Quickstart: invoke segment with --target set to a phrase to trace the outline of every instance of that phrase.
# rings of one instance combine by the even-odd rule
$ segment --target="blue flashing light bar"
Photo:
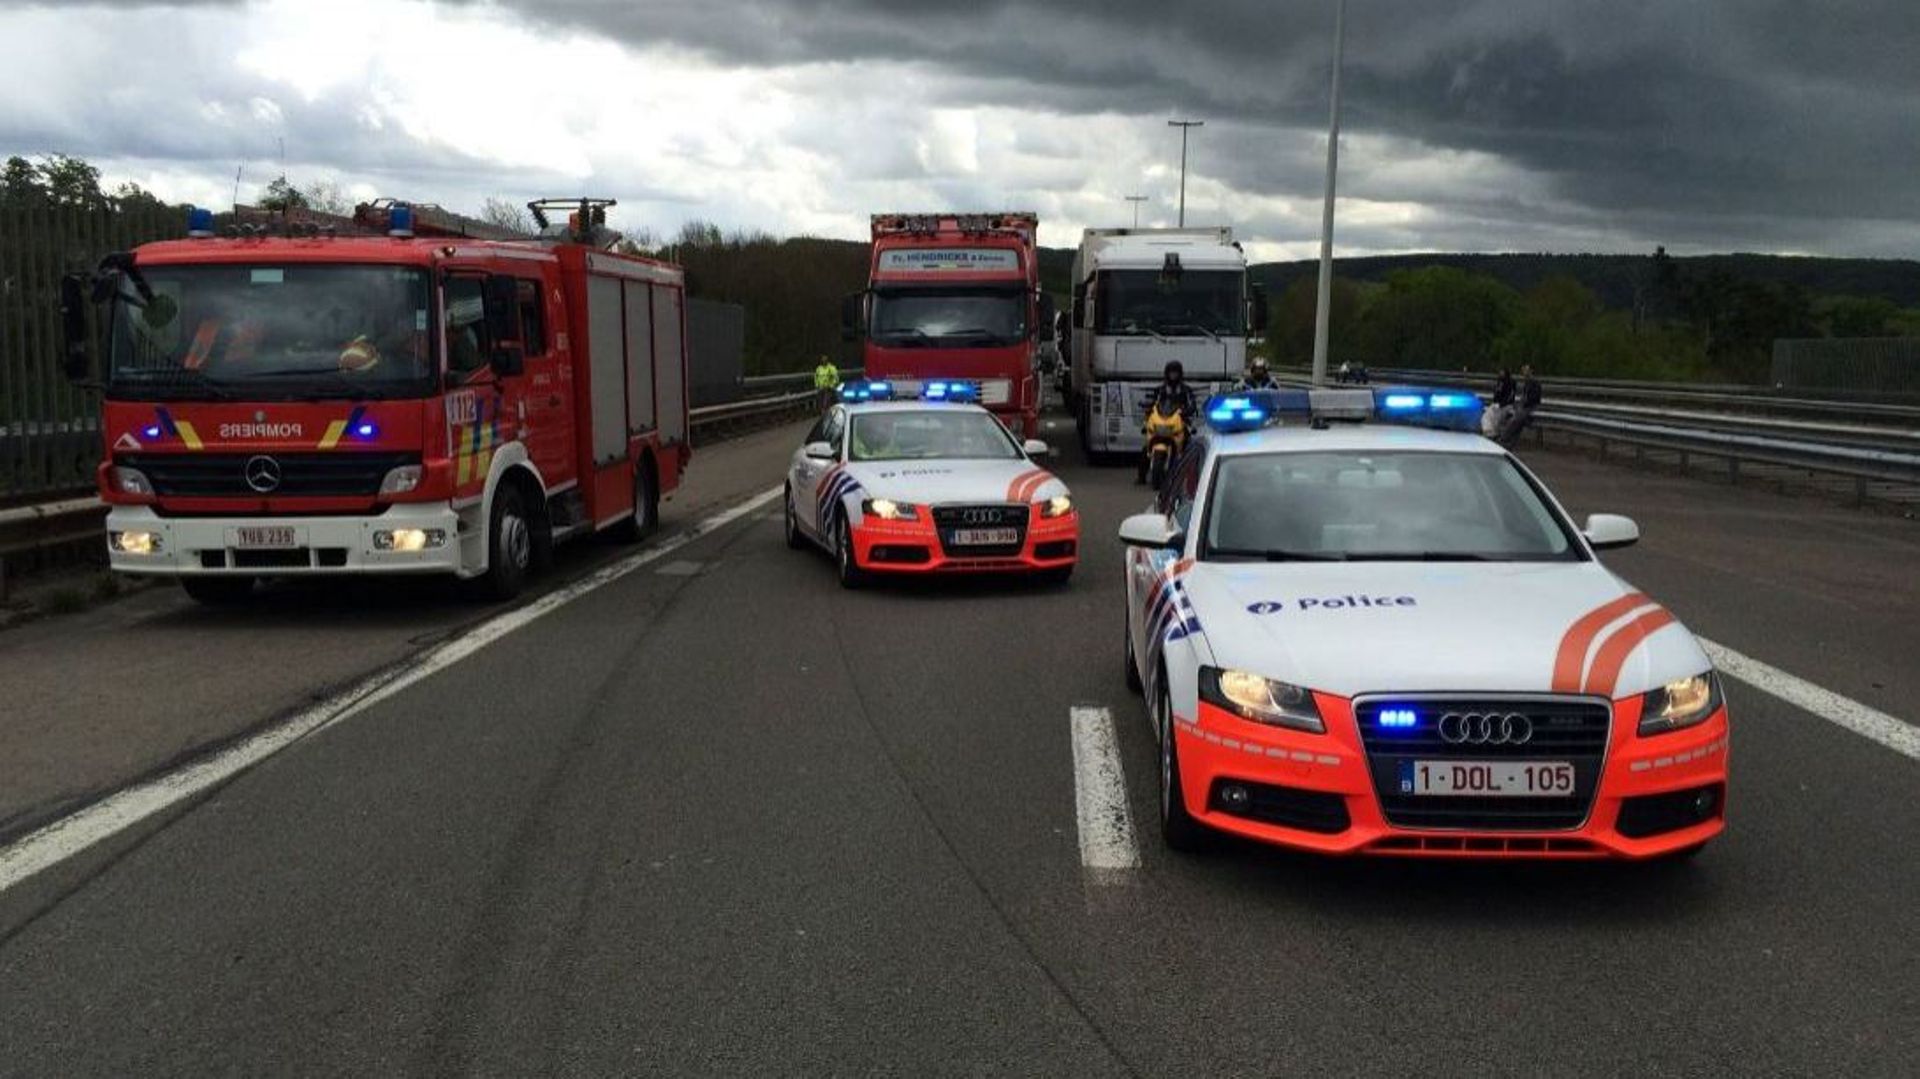
[[[1208,400],[1203,411],[1209,427],[1220,433],[1230,433],[1257,429],[1288,414],[1304,418],[1311,414],[1310,401],[1306,392],[1301,390],[1254,390],[1214,396]]]
[[[1401,424],[1440,429],[1476,432],[1480,430],[1482,407],[1479,398],[1469,391],[1428,389],[1419,387],[1398,386],[1376,389],[1375,398],[1380,418]]]
[[[199,207],[189,207],[187,218],[187,233],[190,238],[209,238],[214,236],[214,216],[211,208]]]
[[[1357,422],[1371,420],[1402,425],[1478,432],[1481,412],[1480,400],[1469,391],[1434,390],[1418,387],[1397,386],[1370,391],[1365,389],[1297,388],[1244,391],[1218,395],[1208,400],[1202,413],[1208,426],[1220,434],[1254,430],[1278,422]]]
[[[893,389],[891,383],[881,380],[856,380],[842,385],[839,389],[840,399],[851,404],[872,401],[885,401],[893,399]]]
[[[979,400],[979,387],[971,382],[955,380],[936,380],[924,383],[920,396],[922,400],[938,402],[975,403]]]
[[[1377,721],[1379,726],[1384,729],[1407,730],[1417,727],[1418,723],[1417,713],[1413,708],[1391,707],[1380,709]]]

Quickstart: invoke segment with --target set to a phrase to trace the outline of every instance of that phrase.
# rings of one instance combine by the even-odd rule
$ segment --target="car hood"
[[[1029,503],[1069,493],[1065,484],[1045,469],[1028,460],[931,460],[848,463],[845,470],[859,482],[867,496],[914,504],[1022,502]]]
[[[1689,632],[1651,600],[1639,594],[1598,563],[1201,563],[1194,564],[1182,580],[1217,663],[1344,697],[1373,692],[1443,692],[1588,693],[1622,699],[1707,669],[1711,663]]]

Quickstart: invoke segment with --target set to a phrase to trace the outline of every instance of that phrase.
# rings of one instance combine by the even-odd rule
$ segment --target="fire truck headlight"
[[[373,545],[376,550],[409,553],[444,547],[446,542],[446,532],[440,529],[393,529],[373,532]]]
[[[109,533],[109,546],[116,553],[136,555],[150,555],[162,553],[163,548],[162,539],[158,534],[146,531],[119,531]]]
[[[1065,516],[1073,511],[1073,506],[1070,496],[1061,495],[1050,498],[1042,510],[1042,516],[1048,518],[1056,518]]]
[[[137,469],[124,466],[114,466],[109,473],[109,484],[113,491],[122,494],[152,496],[154,491],[147,477]]]
[[[383,479],[379,493],[383,495],[402,494],[411,492],[417,489],[423,479],[423,467],[419,465],[406,465],[391,469]]]

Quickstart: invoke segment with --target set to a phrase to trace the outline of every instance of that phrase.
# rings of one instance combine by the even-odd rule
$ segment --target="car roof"
[[[1506,452],[1501,446],[1475,433],[1428,429],[1381,423],[1333,423],[1321,430],[1303,424],[1271,427],[1246,432],[1209,435],[1213,454],[1220,456],[1298,452],[1347,452],[1380,451],[1465,453],[1498,456]]]
[[[903,413],[925,411],[962,411],[980,413],[987,413],[986,408],[970,402],[948,402],[914,400],[899,401],[876,401],[843,403],[843,407],[852,415],[879,413]]]

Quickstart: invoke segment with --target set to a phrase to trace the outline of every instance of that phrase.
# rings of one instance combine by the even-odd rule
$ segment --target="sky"
[[[1181,135],[1166,120],[1193,117],[1186,193],[1189,224],[1229,224],[1259,259],[1313,257],[1318,249],[1334,20],[1334,0],[506,0],[224,0],[34,4],[0,0],[0,154],[71,153],[169,199],[219,207],[252,199],[273,176],[337,182],[353,197],[395,196],[475,211],[485,199],[589,194],[616,198],[615,226],[668,238],[691,219],[732,230],[861,239],[874,211],[1036,209],[1047,246],[1075,246],[1082,227],[1130,224],[1137,193],[1143,226],[1175,223]],[[1771,252],[1911,258],[1920,244],[1920,0],[1349,0],[1335,249],[1340,256],[1425,251]]]

